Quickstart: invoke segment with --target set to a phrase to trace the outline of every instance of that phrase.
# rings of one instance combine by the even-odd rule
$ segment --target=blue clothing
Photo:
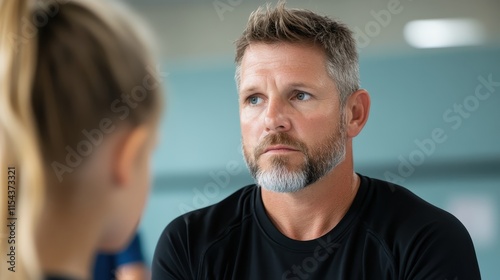
[[[98,254],[95,261],[93,280],[115,280],[116,278],[115,274],[117,269],[121,266],[126,264],[137,263],[137,262],[144,263],[144,258],[141,249],[140,241],[137,233],[127,248],[119,253],[115,254]]]

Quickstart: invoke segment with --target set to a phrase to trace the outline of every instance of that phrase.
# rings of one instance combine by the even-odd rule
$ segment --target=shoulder
[[[381,244],[396,258],[404,279],[443,279],[458,275],[470,275],[470,279],[477,279],[478,271],[477,261],[473,244],[468,232],[461,222],[453,215],[427,202],[402,186],[379,180],[365,177],[368,183],[368,194],[365,207],[361,216],[363,225],[370,234],[376,237]]]
[[[48,276],[43,277],[43,280],[74,280],[77,278],[62,276],[50,275],[46,275]]]
[[[368,189],[366,201],[362,208],[360,218],[363,225],[371,234],[375,235],[384,243],[389,247],[408,248],[416,243],[422,241],[426,238],[444,239],[451,240],[457,238],[466,241],[470,241],[470,237],[466,229],[460,221],[450,213],[433,205],[419,197],[409,190],[399,185],[376,179],[364,177]]]
[[[412,225],[417,226],[423,226],[430,223],[437,222],[461,226],[461,223],[451,214],[442,209],[431,204],[404,187],[396,184],[368,177],[362,178],[366,180],[368,188],[368,207],[371,214],[368,217],[376,218],[382,216],[387,223],[396,223],[400,226],[406,225],[411,227]],[[383,222],[379,220],[378,223]]]
[[[195,279],[198,272],[195,268],[199,266],[201,259],[210,246],[227,235],[234,229],[239,227],[252,216],[253,200],[257,187],[254,185],[249,185],[237,191],[217,204],[190,212],[178,217],[168,224],[159,238],[154,254],[152,266],[152,279]]]
[[[249,185],[240,189],[221,201],[213,205],[189,212],[174,219],[165,229],[160,238],[166,238],[170,240],[174,238],[184,242],[209,243],[222,235],[227,231],[238,226],[250,217],[253,212],[253,203],[254,195],[257,187],[254,185]]]

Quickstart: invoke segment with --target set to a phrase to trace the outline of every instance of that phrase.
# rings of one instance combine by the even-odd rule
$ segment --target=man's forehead
[[[241,70],[240,75],[239,86],[240,92],[254,91],[262,87],[266,84],[270,82],[285,88],[312,88],[324,84],[326,79],[330,80],[326,67],[318,68],[323,66],[319,63],[314,65],[292,64],[279,67],[267,67],[270,65],[264,65],[262,68],[258,67],[250,68]]]
[[[265,51],[267,53],[271,54],[275,53],[279,53],[286,49],[291,50],[289,49],[301,50],[317,54],[322,55],[326,58],[326,54],[323,48],[318,45],[311,42],[294,42],[278,41],[276,42],[252,42],[248,45],[243,54],[242,59],[243,60],[246,58],[253,56],[257,54],[261,54]]]
[[[305,43],[290,43],[286,42],[274,43],[259,43],[252,43],[245,52],[238,70],[239,91],[242,92],[254,91],[270,79],[286,87],[311,87],[325,78],[329,77],[327,70],[326,57],[320,47]]]

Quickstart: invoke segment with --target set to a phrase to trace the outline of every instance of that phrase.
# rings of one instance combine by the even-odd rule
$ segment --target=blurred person
[[[96,251],[117,252],[128,244],[136,228],[144,207],[149,189],[149,161],[155,142],[157,126],[161,110],[161,81],[152,58],[146,30],[134,15],[119,3],[84,0],[31,1],[25,0],[2,0],[0,4],[0,104],[1,206],[0,253],[2,257],[0,279],[90,279]]]
[[[342,23],[306,10],[286,8],[282,1],[275,7],[262,7],[251,14],[245,30],[236,43],[236,79],[239,95],[240,120],[244,158],[257,184],[244,187],[217,204],[185,214],[170,223],[160,237],[154,255],[152,271],[153,279],[437,279],[480,279],[475,250],[467,230],[454,216],[426,202],[401,186],[364,176],[354,171],[352,142],[367,122],[370,106],[370,94],[359,86],[357,50],[351,31]]]
[[[93,280],[146,280],[150,279],[150,273],[148,267],[146,266],[142,250],[139,234],[136,233],[129,245],[123,250],[117,253],[98,253],[94,266]]]

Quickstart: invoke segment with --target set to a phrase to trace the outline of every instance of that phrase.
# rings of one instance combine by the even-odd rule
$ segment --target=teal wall
[[[496,279],[500,273],[499,219],[500,215],[500,86],[480,89],[480,99],[475,96],[476,88],[481,84],[480,77],[500,82],[500,49],[461,48],[447,51],[429,50],[419,51],[409,54],[389,54],[377,56],[361,56],[360,63],[362,86],[370,92],[372,100],[370,120],[362,133],[356,138],[354,147],[356,170],[364,174],[400,183],[430,202],[455,214],[469,229],[476,247],[483,279]],[[242,186],[252,182],[240,153],[240,137],[236,91],[233,79],[234,69],[231,58],[224,57],[217,61],[167,62],[165,67],[169,74],[165,85],[168,93],[167,110],[161,125],[161,140],[155,154],[153,168],[154,184],[140,228],[147,258],[151,259],[158,236],[169,221],[186,211],[215,203]],[[454,106],[465,103],[463,116],[454,112]]]

